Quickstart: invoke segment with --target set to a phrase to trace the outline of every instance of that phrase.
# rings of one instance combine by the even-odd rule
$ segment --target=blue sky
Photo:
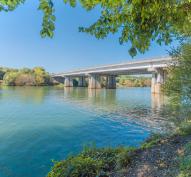
[[[98,40],[94,37],[87,34],[78,32],[78,26],[87,26],[93,23],[99,16],[99,9],[96,9],[90,12],[87,12],[79,6],[72,8],[68,5],[63,4],[61,0],[56,2],[56,15],[57,17],[55,35],[53,39],[42,39],[39,34],[41,28],[42,12],[37,11],[38,1],[31,0],[27,0],[25,4],[20,6],[14,12],[4,13],[0,13],[0,66],[14,67],[16,68],[40,66],[44,67],[47,71],[52,72],[66,71],[72,69],[81,68],[89,66],[117,63],[132,60],[128,52],[130,46],[129,44],[121,46],[118,42],[119,34],[111,35],[107,38],[103,40]],[[139,54],[134,58],[140,59],[164,56],[167,56],[167,51],[171,47],[156,45],[158,44],[153,43],[149,51],[144,54]]]

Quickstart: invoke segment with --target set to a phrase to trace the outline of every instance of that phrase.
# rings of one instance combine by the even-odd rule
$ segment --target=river
[[[0,89],[0,177],[41,177],[46,176],[52,165],[52,160],[61,160],[70,154],[75,154],[81,150],[84,145],[95,144],[99,147],[124,145],[129,146],[139,146],[151,133],[160,132],[165,132],[174,127],[173,116],[170,111],[162,112],[166,100],[164,96],[155,95],[151,95],[150,88],[133,88],[110,90],[101,89],[99,90],[90,90],[83,88],[68,88],[68,89],[52,87],[4,87]]]

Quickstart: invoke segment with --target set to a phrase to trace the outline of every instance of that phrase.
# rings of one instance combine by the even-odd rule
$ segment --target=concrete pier
[[[73,87],[73,81],[72,77],[68,76],[66,78],[65,76],[64,86],[67,87]]]
[[[90,75],[89,76],[88,88],[90,89],[100,89],[101,87],[101,81],[100,76],[95,74],[92,74]]]
[[[165,71],[161,68],[157,68],[159,69],[155,69],[155,72],[154,70],[152,74],[151,87],[151,93],[156,94],[160,94],[162,91],[162,85],[164,84],[166,76],[165,78]]]
[[[115,89],[116,87],[116,76],[114,75],[108,75],[107,77],[106,84],[106,88],[109,89]]]
[[[63,73],[53,74],[52,75],[53,78],[63,77],[65,78],[65,82],[64,82],[66,87],[71,87],[73,86],[73,82],[72,78],[79,78],[78,86],[81,87],[85,86],[85,77],[88,77],[89,82],[88,87],[90,89],[100,89],[101,87],[101,82],[100,78],[101,76],[105,76],[107,77],[106,82],[106,88],[111,89],[115,89],[116,87],[116,80],[115,76],[124,75],[139,75],[152,74],[152,77],[151,92],[155,94],[160,94],[162,90],[162,86],[164,83],[166,78],[165,73],[165,68],[167,68],[172,61],[172,57],[161,57],[163,58],[158,58],[147,60],[142,60],[137,61],[133,60],[132,61],[123,63],[108,65],[93,67],[71,71]]]

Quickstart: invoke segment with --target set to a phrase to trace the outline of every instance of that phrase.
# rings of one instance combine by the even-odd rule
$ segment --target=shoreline
[[[93,177],[191,177],[191,122],[187,122],[187,126],[185,123],[182,123],[175,133],[171,135],[169,134],[159,134],[150,136],[141,146],[137,148],[125,147],[125,146],[114,148],[97,148],[95,147],[85,148],[82,152],[75,156],[71,156],[64,160],[59,162],[55,162],[52,168],[47,177],[56,177],[62,174],[62,177],[71,176],[77,177],[84,173],[88,176]],[[72,167],[75,172],[71,171],[68,175],[67,171]],[[87,167],[87,171],[82,170]]]

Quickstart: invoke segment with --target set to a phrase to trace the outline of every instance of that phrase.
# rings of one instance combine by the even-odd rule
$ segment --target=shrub
[[[49,172],[48,177],[88,177],[105,176],[109,176],[109,174],[115,170],[116,171],[121,168],[125,167],[130,163],[131,159],[131,152],[133,152],[133,148],[100,148],[100,149],[93,147],[89,148],[85,148],[81,153],[76,156],[67,158],[66,160],[60,162],[56,162],[53,167],[51,171]]]
[[[178,177],[190,177],[191,175],[191,143],[187,143],[185,147],[184,148],[184,154],[180,159],[180,175],[179,173]]]
[[[154,134],[140,146],[142,147],[140,148],[145,149],[150,148],[155,145],[161,140],[162,136],[163,135],[158,134]]]
[[[5,85],[14,86],[15,86],[15,81],[18,75],[18,72],[12,71],[11,72],[7,72],[4,76],[3,78],[3,82]]]
[[[60,162],[56,162],[54,167],[53,167],[51,171],[48,175],[48,177],[94,177],[94,176],[96,177],[99,173],[103,162],[95,160],[89,157],[78,156],[76,157],[71,157],[69,158],[65,161]]]
[[[183,122],[182,122],[178,128],[178,133],[182,135],[191,135],[191,121],[185,121]]]
[[[31,86],[35,85],[35,79],[33,75],[31,74],[20,74],[16,77],[15,81],[15,85],[20,86],[25,86],[23,85]]]
[[[119,169],[127,167],[130,163],[131,161],[132,155],[132,151],[133,153],[135,149],[133,148],[126,148],[128,149],[124,149],[118,154],[117,159],[117,168]]]
[[[146,87],[151,86],[151,78],[147,77],[143,77],[131,76],[125,76],[123,75],[117,78],[117,82],[120,86],[133,87]]]
[[[38,86],[49,85],[53,83],[50,76],[49,75],[43,68],[39,67],[36,67],[32,70],[27,68],[19,69],[21,70],[6,69],[5,74],[3,78],[3,82],[5,85],[12,86],[21,86],[25,85],[30,86]],[[0,71],[0,75],[1,77],[1,73]]]
[[[51,80],[50,76],[49,75],[45,70],[44,68],[40,67],[35,67],[33,70],[35,77],[36,85],[40,86],[45,85],[46,85],[50,84]]]

